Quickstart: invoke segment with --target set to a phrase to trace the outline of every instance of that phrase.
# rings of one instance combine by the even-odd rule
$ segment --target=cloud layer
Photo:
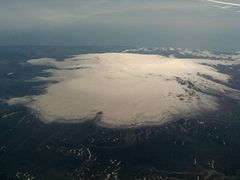
[[[228,98],[240,100],[240,92],[227,86],[230,77],[217,71],[212,65],[220,64],[225,65],[226,62],[221,60],[211,60],[170,58],[157,55],[136,54],[126,53],[105,53],[103,54],[95,54],[79,55],[61,62],[46,58],[27,61],[33,65],[47,65],[55,68],[51,70],[53,75],[48,80],[54,80],[59,82],[49,85],[45,94],[31,97],[13,98],[8,101],[9,104],[23,104],[29,107],[39,114],[41,119],[46,122],[61,121],[69,122],[90,120],[99,117],[98,123],[108,127],[133,127],[145,124],[161,124],[182,118],[190,118],[198,116],[203,112],[212,112],[218,110],[218,99],[219,95]]]
[[[40,1],[20,0],[0,1],[0,20],[1,24],[0,35],[0,41],[2,45],[11,44],[50,45],[112,45],[143,46],[161,46],[166,47],[170,46],[186,48],[214,49],[233,50],[239,50],[239,33],[240,29],[239,20],[239,13],[231,11],[227,11],[214,7],[217,3],[210,3],[205,0],[124,0],[120,1],[104,0],[71,0],[67,1],[59,0],[44,0]]]

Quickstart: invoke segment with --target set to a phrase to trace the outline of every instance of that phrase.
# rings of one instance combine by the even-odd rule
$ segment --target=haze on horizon
[[[156,46],[188,48],[209,50],[232,51],[239,51],[239,47],[240,35],[239,37],[240,27],[239,21],[240,15],[240,10],[237,0],[212,1],[204,0],[125,0],[121,1],[111,0],[71,0],[67,1],[61,0],[44,0],[40,1],[32,0],[9,0],[0,2],[0,20],[1,24],[0,35],[0,39],[1,45],[103,45],[118,45],[151,47]]]

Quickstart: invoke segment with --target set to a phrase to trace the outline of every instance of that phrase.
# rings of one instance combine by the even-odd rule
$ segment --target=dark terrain
[[[96,125],[97,118],[89,122],[68,124],[64,123],[57,123],[45,124],[27,108],[20,106],[10,106],[0,101],[0,179],[240,179],[240,102],[222,98],[219,112],[212,114],[204,114],[200,117],[195,119],[180,119],[174,122],[160,126],[144,127],[125,129],[109,129]],[[118,51],[124,50],[124,47],[50,47],[40,46],[36,47],[27,46],[23,47],[0,47],[0,100],[28,95],[40,94],[44,92],[45,83],[27,81],[40,74],[45,67],[33,67],[22,63],[31,58],[52,57],[60,60],[70,55],[84,53]],[[217,67],[222,71],[233,76],[231,86],[240,90],[240,75],[239,66],[234,67]],[[171,54],[178,56],[175,51],[165,51],[167,56]],[[189,57],[194,55],[185,55]]]

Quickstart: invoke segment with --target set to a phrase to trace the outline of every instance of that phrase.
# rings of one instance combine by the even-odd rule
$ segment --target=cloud
[[[12,0],[4,2],[0,2],[0,19],[2,24],[6,23],[8,28],[25,28],[29,27],[44,28],[41,26],[52,26],[59,25],[57,26],[73,25],[76,23],[94,23],[98,22],[102,23],[106,22],[111,23],[117,22],[136,23],[149,23],[150,18],[154,22],[160,21],[166,23],[171,23],[168,18],[170,13],[173,18],[177,18],[176,21],[177,22],[178,17],[187,18],[190,20],[189,15],[194,11],[204,10],[204,6],[193,1],[187,2],[183,0],[178,1],[174,0],[167,1],[145,0],[138,1],[134,0],[112,1],[106,0],[93,0],[89,1],[83,0],[78,1],[76,0],[62,1],[64,0],[37,1],[21,0],[23,1]]]
[[[1,24],[0,33],[0,41],[2,45],[22,44],[27,45],[113,45],[142,46],[165,46],[202,48],[206,49],[210,47],[222,49],[222,47],[233,48],[238,48],[239,41],[238,36],[240,28],[238,16],[224,13],[223,11],[209,5],[206,1],[190,0],[123,0],[119,1],[115,0],[43,0],[39,1],[33,0],[9,0],[0,2],[0,20]]]
[[[49,84],[46,93],[38,96],[17,98],[13,98],[8,101],[10,105],[18,104],[22,104],[27,106],[36,112],[44,122],[62,121],[67,122],[92,120],[97,118],[100,125],[111,127],[132,127],[144,125],[159,124],[168,123],[181,118],[192,118],[207,112],[213,112],[217,110],[219,105],[218,97],[222,97],[240,100],[240,90],[229,88],[227,84],[231,78],[229,75],[219,72],[212,66],[217,64],[226,65],[236,63],[233,61],[227,62],[222,60],[188,59],[169,57],[165,57],[158,55],[154,55],[123,53],[105,53],[101,54],[90,54],[80,55],[61,61],[55,61],[52,59],[40,59],[27,61],[34,65],[47,65],[57,67],[52,70],[52,74],[48,79],[57,81],[57,83]]]
[[[206,1],[218,4],[230,6],[235,7],[240,7],[240,4],[236,3],[234,3],[223,1],[212,0],[208,0]]]

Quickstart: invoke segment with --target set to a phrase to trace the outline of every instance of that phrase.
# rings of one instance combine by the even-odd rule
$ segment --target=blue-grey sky
[[[144,46],[149,47],[158,46],[205,49],[231,51],[240,50],[240,13],[239,0],[225,0],[223,1],[199,0],[100,0],[9,0],[0,0],[0,44],[5,45],[17,44],[22,45],[110,45]]]

